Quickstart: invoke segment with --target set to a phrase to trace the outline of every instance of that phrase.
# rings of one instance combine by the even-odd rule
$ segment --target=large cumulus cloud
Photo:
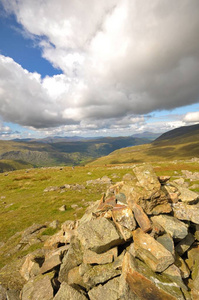
[[[113,128],[120,127],[124,124],[133,124],[137,114],[139,118],[153,111],[174,108],[195,103],[199,101],[199,44],[198,40],[199,24],[198,12],[199,8],[199,0],[152,0],[148,1],[140,0],[101,0],[72,1],[58,0],[1,0],[8,13],[14,13],[18,21],[33,38],[40,35],[39,43],[44,57],[63,71],[62,75],[41,79],[38,73],[33,74],[24,70],[10,58],[0,57],[1,76],[0,81],[0,113],[5,120],[37,128],[44,128],[62,125],[99,128],[108,126]]]

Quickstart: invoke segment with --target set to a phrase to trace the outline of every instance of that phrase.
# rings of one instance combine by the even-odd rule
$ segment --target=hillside
[[[61,139],[57,139],[35,140],[37,141],[29,140],[1,141],[0,142],[0,160],[20,160],[27,163],[37,167],[45,166],[68,165],[75,165],[84,164],[89,161],[108,154],[117,149],[129,146],[143,144],[148,142],[148,140],[143,138],[123,137],[103,137],[105,138],[92,139],[74,140],[72,141],[65,138]]]
[[[91,165],[117,164],[126,163],[132,163],[149,162],[185,159],[190,159],[194,157],[199,157],[199,124],[195,125],[181,127],[167,132],[163,134],[159,137],[153,142],[149,144],[141,145],[117,150],[109,154],[108,156],[100,158],[93,162],[91,162]]]

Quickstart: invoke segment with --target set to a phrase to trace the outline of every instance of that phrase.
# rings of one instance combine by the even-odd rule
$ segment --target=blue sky
[[[92,136],[106,136],[129,135],[145,131],[164,132],[180,126],[191,125],[199,122],[199,45],[197,33],[199,32],[199,20],[198,16],[199,4],[197,0],[183,0],[178,3],[170,3],[166,0],[159,1],[151,0],[150,3],[143,0],[134,0],[130,2],[122,0],[110,0],[106,1],[88,0],[83,5],[78,1],[51,0],[47,1],[37,0],[0,0],[0,139],[36,137],[42,137],[52,135],[69,136],[73,135]]]

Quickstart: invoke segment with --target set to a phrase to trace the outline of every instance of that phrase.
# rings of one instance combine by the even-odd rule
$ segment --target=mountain
[[[130,147],[125,148],[117,150],[109,154],[108,156],[100,158],[93,162],[91,162],[92,165],[115,164],[128,163],[132,163],[160,161],[176,160],[185,159],[190,159],[194,157],[199,157],[199,124],[194,125],[181,127],[167,132],[163,134],[154,141],[148,144]]]
[[[199,124],[194,124],[196,125],[184,126],[180,127],[167,132],[158,137],[154,142],[157,143],[165,141],[168,143],[183,143],[187,141],[188,142],[192,141],[195,142],[197,137],[199,136]]]
[[[72,139],[67,137],[62,138],[58,137],[34,140],[22,140],[4,141],[0,141],[0,160],[20,160],[21,162],[25,162],[37,167],[44,166],[69,165],[75,165],[84,164],[92,160],[102,156],[107,155],[113,151],[124,147],[148,143],[150,140],[142,138],[135,138],[128,136],[130,137],[116,137],[88,138],[73,137]]]
[[[147,131],[142,133],[133,134],[132,137],[137,138],[146,138],[152,141],[158,138],[161,134],[162,133],[155,133]]]

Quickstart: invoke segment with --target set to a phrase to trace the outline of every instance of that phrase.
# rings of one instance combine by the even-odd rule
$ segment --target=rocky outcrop
[[[157,177],[151,166],[144,165],[133,168],[134,174],[124,177],[123,181],[109,187],[101,199],[88,208],[81,220],[77,221],[66,221],[59,232],[45,241],[44,248],[27,256],[21,270],[21,274],[26,281],[20,294],[20,299],[41,300],[83,299],[98,300],[104,299],[111,300],[125,300],[129,299],[140,300],[162,299],[167,300],[194,300],[199,299],[199,245],[198,194],[194,193],[171,182],[168,176]],[[2,295],[7,293],[2,287]]]

